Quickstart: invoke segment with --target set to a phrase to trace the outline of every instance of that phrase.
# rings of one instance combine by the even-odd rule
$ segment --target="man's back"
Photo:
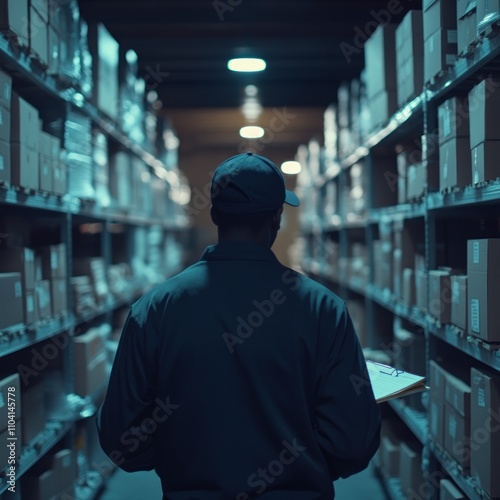
[[[378,447],[380,418],[365,372],[364,360],[343,301],[319,284],[281,265],[270,250],[259,244],[226,242],[208,248],[199,262],[157,288],[133,305],[111,376],[110,387],[128,386],[127,391],[109,392],[101,413],[101,441],[106,452],[117,450],[123,459],[121,466],[127,470],[155,468],[162,480],[165,499],[245,499],[257,496],[269,499],[331,499],[333,495],[332,480],[364,469]],[[131,425],[141,429],[128,431]]]

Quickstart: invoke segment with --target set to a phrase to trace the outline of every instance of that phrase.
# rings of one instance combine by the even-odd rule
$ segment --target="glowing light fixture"
[[[229,70],[239,72],[257,72],[262,71],[266,69],[266,63],[263,59],[255,58],[238,58],[229,60],[227,66]]]
[[[265,132],[263,128],[258,126],[246,126],[241,128],[239,132],[241,137],[243,138],[250,139],[256,139],[260,138],[264,136]]]
[[[283,173],[291,175],[296,175],[301,172],[301,165],[299,162],[295,161],[286,161],[288,162],[284,162],[281,166],[281,169]]]

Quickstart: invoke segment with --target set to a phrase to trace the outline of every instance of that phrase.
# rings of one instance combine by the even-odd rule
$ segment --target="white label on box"
[[[9,100],[11,99],[11,87],[9,84],[5,84],[4,87],[3,91],[3,95],[4,99],[8,101]]]
[[[479,387],[478,390],[478,406],[481,407],[485,408],[486,407],[485,394],[484,387]]]
[[[51,269],[53,270],[57,269],[58,265],[58,257],[57,252],[53,251],[51,251]]]
[[[0,408],[4,407],[5,405],[4,397],[3,396],[3,392],[0,391]]]
[[[475,332],[480,333],[479,309],[479,299],[471,299],[471,330]]]
[[[460,293],[459,282],[455,281],[454,281],[452,285],[452,303],[454,304],[458,304],[459,302],[459,297]]]
[[[475,264],[479,264],[480,262],[480,252],[479,241],[474,241],[473,244],[473,263]]]
[[[448,425],[449,423],[449,435],[454,439],[456,439],[457,422],[454,414],[451,414],[449,420]]]
[[[27,310],[29,313],[33,313],[34,311],[34,298],[32,295],[28,295],[26,298],[26,304]]]
[[[478,149],[476,146],[473,151],[472,165],[473,173],[473,184],[477,184],[479,182],[478,163]]]
[[[16,282],[14,286],[15,292],[15,297],[18,298],[22,296],[22,289],[21,282],[19,281],[17,282]]]

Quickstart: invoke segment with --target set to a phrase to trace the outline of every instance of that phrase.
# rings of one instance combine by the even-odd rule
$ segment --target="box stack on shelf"
[[[484,2],[445,2],[437,0],[423,2],[423,11],[409,11],[398,26],[383,26],[366,43],[366,90],[372,107],[398,89],[398,107],[378,110],[371,129],[358,144],[348,142],[349,131],[342,115],[350,86],[344,83],[339,94],[339,108],[329,107],[328,142],[337,137],[337,146],[328,145],[328,150],[337,152],[326,174],[316,175],[314,166],[308,171],[308,155],[296,154],[305,169],[301,189],[309,220],[317,220],[315,231],[303,225],[303,269],[345,298],[360,331],[367,358],[382,352],[400,369],[427,375],[430,392],[389,402],[387,415],[403,424],[402,436],[386,435],[380,453],[382,476],[392,498],[497,498],[500,493],[492,465],[498,458],[497,425],[484,424],[498,409],[498,385],[500,366],[498,299],[500,236],[498,213],[500,202],[499,138],[495,117],[500,113],[499,80],[494,68],[500,59],[499,3]],[[352,185],[352,167],[360,165],[366,191],[364,216],[354,221],[344,194]],[[405,85],[409,84],[408,65],[417,75],[423,66],[424,75],[411,92]],[[429,452],[423,458],[410,444],[412,437]],[[414,484],[404,478],[417,463],[414,475],[421,475]],[[331,204],[326,197],[336,192],[343,203]],[[366,113],[367,104],[359,97],[359,115]],[[313,206],[320,207],[316,214],[310,213]],[[414,36],[403,37],[410,29]],[[331,110],[336,110],[333,126]],[[394,75],[397,87],[390,84]]]
[[[145,100],[145,89],[130,63],[102,25],[87,25],[81,17],[77,1],[18,0],[3,2],[0,17],[0,209],[0,304],[1,412],[6,410],[7,387],[14,387],[19,401],[15,432],[18,437],[15,461],[18,499],[69,497],[93,499],[103,482],[96,464],[100,459],[93,417],[103,396],[109,369],[107,342],[111,335],[111,323],[117,331],[122,328],[129,305],[146,289],[182,267],[182,247],[188,223],[184,208],[188,191],[185,178],[180,175],[172,151],[165,164],[164,149],[146,137],[146,109],[157,113]],[[4,446],[0,455],[0,497],[9,494],[5,468],[9,457]],[[127,83],[120,79],[119,66],[131,70]],[[142,259],[132,252],[143,242]],[[9,421],[5,415],[0,426]],[[0,427],[0,436],[8,430]]]

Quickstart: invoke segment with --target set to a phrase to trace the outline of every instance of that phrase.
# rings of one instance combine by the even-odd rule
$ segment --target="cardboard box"
[[[32,6],[30,9],[30,51],[44,66],[48,65],[49,56],[48,49],[48,27],[47,23],[39,13]]]
[[[408,168],[407,191],[407,196],[408,200],[419,199],[424,195],[426,182],[426,169],[424,165],[419,164],[417,165],[410,165]]]
[[[65,278],[67,275],[67,268],[66,244],[60,244],[41,248],[37,251],[42,260],[42,273],[43,279],[51,280],[61,278]]]
[[[15,414],[16,418],[20,418],[22,415],[22,407],[20,399],[20,378],[18,373],[15,373],[0,380],[0,432],[2,432],[8,428],[8,402],[9,388],[14,388],[11,394],[14,395],[16,405],[15,410]],[[2,442],[3,447],[5,442]]]
[[[431,396],[436,398],[443,402],[445,401],[445,395],[446,381],[449,374],[440,364],[430,359],[430,392]]]
[[[424,81],[427,82],[439,74],[455,64],[457,58],[456,31],[440,29],[424,41]]]
[[[11,153],[10,144],[0,140],[0,184],[5,183],[9,184],[11,180]]]
[[[407,443],[401,441],[400,446],[400,452],[399,475],[401,483],[401,488],[406,498],[415,498],[415,492],[418,492],[424,481],[421,462],[421,454]]]
[[[500,309],[498,305],[498,288],[499,278],[488,273],[483,273],[471,272],[468,276],[468,292],[469,314],[469,333],[478,337],[487,342],[500,342]]]
[[[466,332],[468,331],[467,316],[468,307],[467,294],[467,276],[463,275],[454,275],[450,277],[451,283],[452,294],[451,315],[451,323],[460,328]]]
[[[436,397],[431,392],[431,396],[429,400],[429,431],[430,435],[434,438],[437,443],[444,447],[445,444],[444,439],[445,405],[444,401]]]
[[[74,365],[75,393],[81,396],[85,396],[93,393],[105,383],[107,378],[107,356],[103,337],[98,329],[92,329],[87,332],[74,338]]]
[[[49,0],[30,0],[30,4],[32,8],[36,9],[37,13],[41,16],[45,23],[49,23]]]
[[[24,144],[12,142],[11,145],[11,181],[13,185],[35,190],[37,190],[39,186],[39,158],[38,151],[30,149]]]
[[[422,63],[423,45],[423,16],[421,10],[409,10],[396,30],[396,40],[399,32],[402,53],[402,60],[405,61],[412,60],[413,64]],[[420,84],[422,87],[422,80],[420,80]]]
[[[497,123],[498,111],[500,108],[500,92],[498,91],[500,86],[500,79],[496,78],[486,78],[473,88],[469,93],[469,114],[470,144],[472,149],[485,141],[496,141],[500,140],[500,131]]]
[[[9,111],[10,111],[11,107],[12,91],[12,78],[9,74],[5,72],[0,70],[0,106]]]
[[[13,465],[9,463],[10,454],[10,450],[6,445],[8,437],[8,430],[0,431],[0,443],[2,443],[2,446],[0,446],[0,471],[2,471],[8,466]],[[18,439],[16,442],[15,453],[15,458],[17,463],[16,468],[17,470],[21,454],[22,448]],[[15,424],[16,430],[16,435],[19,436],[22,430],[22,427],[20,419],[18,419]]]
[[[52,170],[53,174],[52,181],[52,190],[54,194],[62,196],[66,195],[68,191],[67,180],[67,169],[66,165],[64,161],[58,160],[54,160],[52,164]]]
[[[491,22],[498,19],[500,15],[500,0],[477,0],[477,13],[478,31],[482,31],[485,27],[491,24]]]
[[[380,458],[382,470],[385,476],[390,477],[397,477],[399,474],[399,445],[391,440],[388,436],[384,435],[381,438],[381,454]]]
[[[492,498],[500,497],[500,477],[497,464],[500,460],[500,434],[498,430],[498,413],[500,406],[500,378],[494,374],[471,367],[471,427],[474,431],[471,444],[471,475],[486,492]],[[481,444],[475,443],[474,437],[480,428],[482,431],[481,436],[487,435],[488,439],[481,438]],[[497,418],[492,418],[493,413]]]
[[[34,290],[25,290],[24,293],[23,311],[24,315],[24,324],[29,325],[35,323],[38,319],[36,308],[36,299]]]
[[[0,275],[0,330],[2,330],[12,326],[23,322],[23,307],[22,284],[21,273],[5,273]]]
[[[36,304],[36,308],[38,315],[40,319],[47,318],[51,317],[51,307],[50,284],[50,280],[44,280],[37,283],[35,287]]]
[[[427,310],[428,305],[427,301],[428,297],[427,288],[427,273],[424,271],[416,271],[415,274],[416,303],[416,305],[423,310]]]
[[[409,307],[413,307],[416,303],[415,276],[413,269],[409,268],[403,269],[402,292],[402,299],[405,304]]]
[[[457,6],[456,1],[444,0],[439,0],[429,4],[427,8],[423,5],[423,36],[425,41],[432,35],[439,30],[456,30],[457,12]]]
[[[438,108],[439,132],[439,145],[443,144],[454,138],[460,138],[469,137],[469,118],[468,101],[467,96],[463,97],[456,96],[449,99],[443,103]]]
[[[0,106],[0,140],[1,140],[7,143],[10,142],[11,134],[11,118],[10,111]]]
[[[44,400],[44,392],[43,383],[34,383],[33,381],[27,386],[21,388],[21,403],[23,408],[22,423],[22,444],[27,445],[37,437],[37,435],[45,429],[46,419]]]
[[[500,166],[498,159],[500,152],[500,141],[486,141],[471,149],[472,173],[472,182],[474,185],[484,181],[493,180],[500,176]]]
[[[470,446],[470,434],[471,428],[470,423],[470,419],[463,416],[450,405],[446,403],[445,408],[445,440],[444,447],[457,463],[462,467],[465,472],[469,470],[470,466],[470,457],[471,453]]]
[[[403,269],[402,264],[402,250],[396,247],[393,251],[393,280],[392,289],[394,293],[398,298],[402,298],[402,273]]]
[[[27,46],[29,37],[28,28],[26,21],[28,18],[28,0],[5,0],[0,3],[0,31],[15,34],[20,45]]]
[[[21,274],[23,290],[32,290],[35,285],[35,257],[34,250],[27,248],[17,247],[19,248],[10,248],[0,251],[0,272],[17,272]]]
[[[446,403],[456,410],[458,413],[468,419],[470,418],[470,401],[471,387],[460,379],[447,372],[445,379],[445,397]]]
[[[477,29],[477,18],[476,3],[468,0],[458,0],[457,5],[457,51],[459,55],[469,46],[478,42]]]
[[[402,253],[402,263],[404,268],[413,266],[415,261],[415,243],[412,235],[410,231],[403,221],[396,221],[394,224],[393,232],[394,238],[394,248],[401,249]]]
[[[467,273],[469,274],[473,272],[486,273],[490,273],[500,278],[500,238],[490,238],[488,239],[478,239],[468,240],[467,245]]]
[[[68,307],[67,300],[68,293],[67,292],[66,278],[51,279],[51,294],[52,314],[55,316],[59,314],[67,312]]]
[[[441,191],[455,187],[464,187],[470,185],[472,180],[472,173],[469,137],[463,138],[453,138],[446,142],[440,145],[440,177],[439,186]]]
[[[48,66],[47,70],[48,74],[55,75],[59,73],[60,47],[61,42],[59,33],[50,25],[48,27]]]
[[[32,151],[38,152],[39,148],[39,137],[40,123],[38,110],[22,98],[14,91],[12,94],[11,119],[11,141],[15,143],[21,143],[28,149]]]
[[[467,498],[456,486],[451,480],[445,479],[440,480],[439,500],[467,500]]]
[[[372,130],[377,128],[386,124],[398,108],[397,101],[397,90],[382,90],[370,99],[369,103],[370,113],[370,125]]]
[[[401,204],[406,203],[407,199],[407,188],[406,183],[408,164],[409,166],[408,154],[407,150],[397,155],[397,164],[398,186],[397,185],[398,193],[398,203]]]
[[[396,65],[395,34],[397,25],[393,24],[388,24],[383,26],[379,25],[364,45],[367,91],[367,95],[370,101],[375,96],[383,91],[387,91],[392,90],[395,95],[397,86],[396,75]]]

